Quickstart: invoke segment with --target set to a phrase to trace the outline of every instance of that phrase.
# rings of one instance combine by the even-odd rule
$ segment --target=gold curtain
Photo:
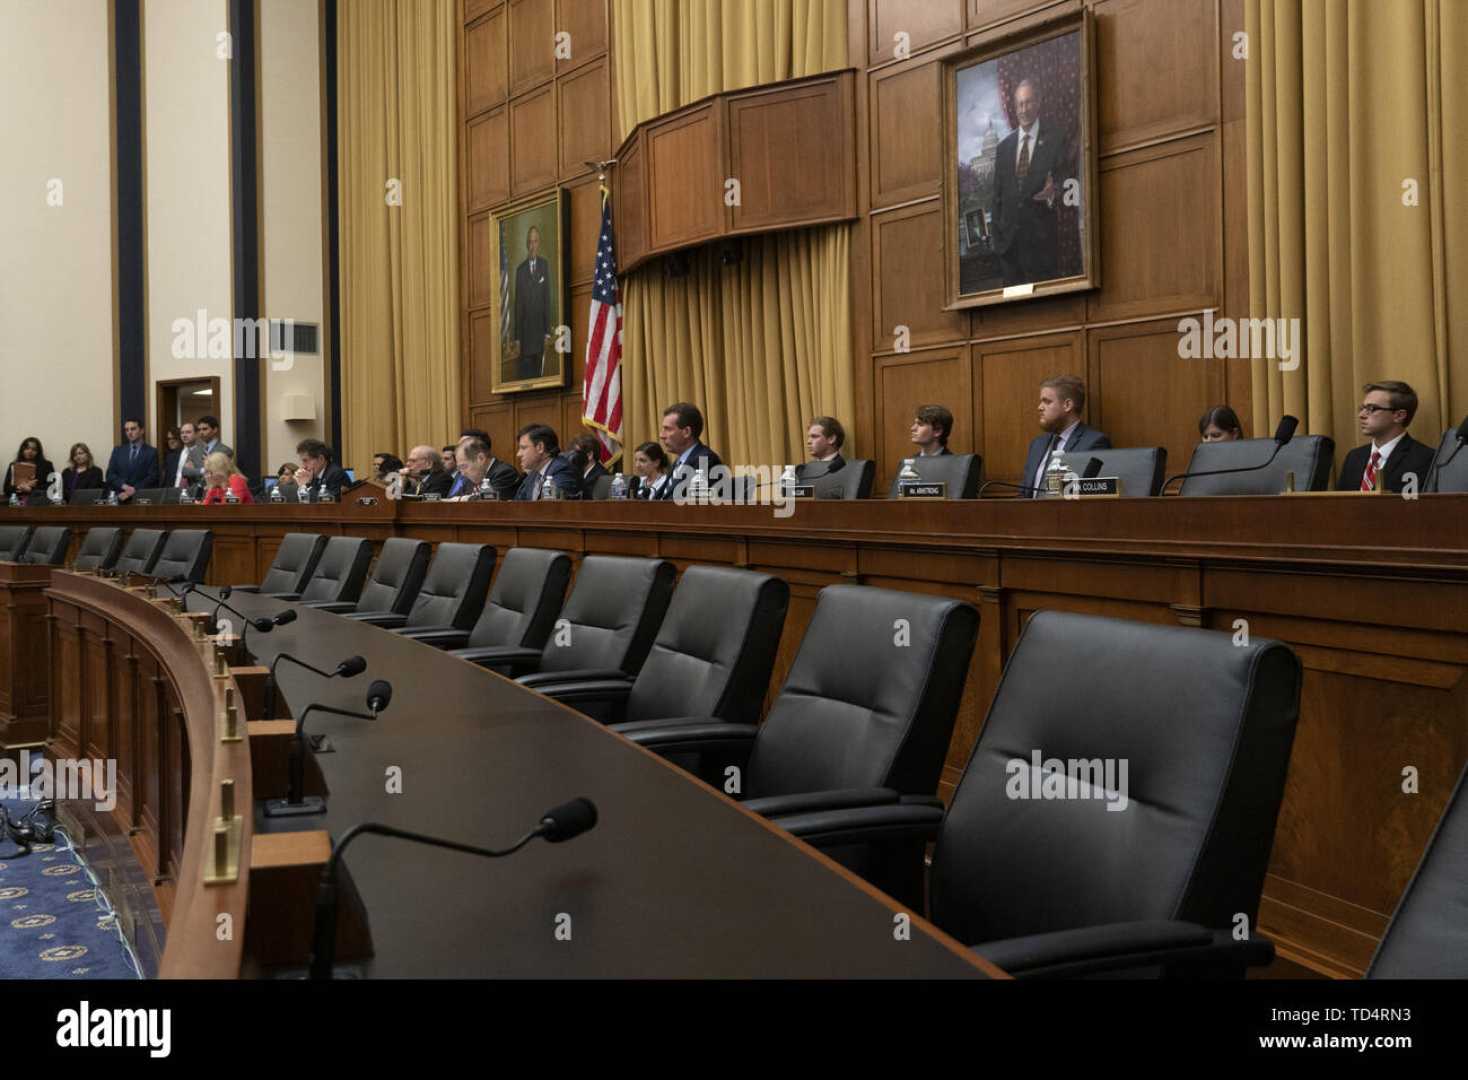
[[[375,451],[403,454],[414,444],[442,445],[461,423],[459,361],[455,35],[458,5],[452,0],[376,0],[339,6],[341,227],[342,461],[366,475]]]
[[[1358,441],[1356,416],[1361,384],[1390,377],[1409,381],[1422,401],[1412,430],[1417,440],[1435,445],[1443,429],[1468,412],[1468,225],[1456,204],[1468,190],[1468,60],[1468,0],[1247,0],[1247,140],[1251,316],[1303,319],[1300,368],[1284,373],[1274,361],[1254,360],[1253,401],[1256,434],[1267,431],[1287,412],[1301,417],[1310,432],[1334,437],[1340,457]]]
[[[850,225],[838,225],[745,238],[742,261],[726,267],[712,247],[691,253],[686,277],[667,278],[660,259],[627,276],[622,285],[625,310],[623,376],[624,437],[629,446],[656,437],[663,406],[682,399],[700,405],[707,421],[705,438],[728,462],[775,465],[804,460],[804,427],[811,416],[830,413],[850,424],[855,410],[850,307]],[[714,93],[836,69],[847,65],[846,3],[839,0],[613,0],[616,93],[623,136],[642,121]],[[861,453],[852,438],[847,453]]]

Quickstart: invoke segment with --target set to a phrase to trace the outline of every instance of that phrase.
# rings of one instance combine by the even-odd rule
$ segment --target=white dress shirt
[[[1075,429],[1081,424],[1077,418],[1070,423],[1057,437],[1055,444],[1047,453],[1043,455],[1035,475],[1032,479],[1032,483],[1035,488],[1041,488],[1044,484],[1045,474],[1049,461],[1055,450],[1059,450],[1063,453]]]

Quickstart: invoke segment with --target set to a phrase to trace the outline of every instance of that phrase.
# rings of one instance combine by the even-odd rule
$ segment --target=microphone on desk
[[[995,479],[985,482],[978,491],[981,498],[984,492],[992,485],[1005,487],[1028,493],[1039,494],[1044,494],[1046,489],[1029,485],[1023,485]],[[1092,479],[1099,475],[1103,464],[1099,458],[1091,457],[1086,464],[1081,475],[1081,479]]]
[[[264,714],[266,718],[274,718],[276,689],[276,669],[281,660],[287,660],[324,678],[342,677],[351,678],[367,670],[367,661],[359,655],[350,657],[338,664],[335,670],[329,672],[316,667],[286,652],[280,652],[271,663],[267,677]],[[295,621],[296,613],[293,609],[278,616],[278,620],[288,614],[291,618],[285,622]]]
[[[290,752],[288,791],[287,798],[267,800],[264,813],[268,817],[303,816],[325,812],[325,800],[319,797],[305,798],[304,793],[304,765],[306,750],[305,721],[315,711],[364,720],[375,720],[390,704],[393,692],[391,684],[385,680],[375,680],[369,686],[366,701],[369,712],[365,713],[314,702],[305,709],[297,720]],[[324,740],[318,750],[330,749]]]
[[[1164,494],[1168,486],[1176,480],[1199,477],[1230,474],[1261,470],[1269,467],[1283,448],[1292,440],[1299,423],[1298,418],[1287,414],[1280,421],[1274,436],[1275,447],[1269,457],[1262,463],[1250,466],[1192,472],[1176,475],[1167,479],[1159,490],[1158,495]]]
[[[337,881],[339,866],[347,847],[357,836],[367,833],[396,838],[488,858],[506,857],[519,851],[534,839],[542,838],[551,843],[565,842],[594,828],[598,820],[597,808],[590,800],[582,797],[557,806],[543,814],[538,825],[510,847],[502,849],[485,848],[401,829],[375,822],[362,823],[350,828],[335,845],[323,870],[315,902],[313,946],[309,972],[312,979],[331,979],[333,975],[339,902]]]
[[[1468,440],[1468,414],[1464,418],[1453,433],[1456,443],[1445,460],[1435,463],[1435,472],[1438,473],[1450,463]]]

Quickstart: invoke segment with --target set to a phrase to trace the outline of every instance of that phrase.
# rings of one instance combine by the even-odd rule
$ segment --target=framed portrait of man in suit
[[[490,360],[495,394],[564,386],[571,366],[571,336],[567,297],[567,239],[569,235],[569,199],[559,190],[493,213],[490,222],[490,266],[497,269],[491,295],[491,319],[487,336],[492,344]]]
[[[944,61],[944,178],[946,309],[952,310],[1090,289],[1098,287],[1096,109],[1092,17],[1089,8],[989,40]]]

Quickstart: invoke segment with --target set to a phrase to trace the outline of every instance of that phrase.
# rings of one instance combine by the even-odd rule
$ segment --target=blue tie
[[[130,466],[135,465],[137,456],[138,448],[136,443],[131,445]]]

